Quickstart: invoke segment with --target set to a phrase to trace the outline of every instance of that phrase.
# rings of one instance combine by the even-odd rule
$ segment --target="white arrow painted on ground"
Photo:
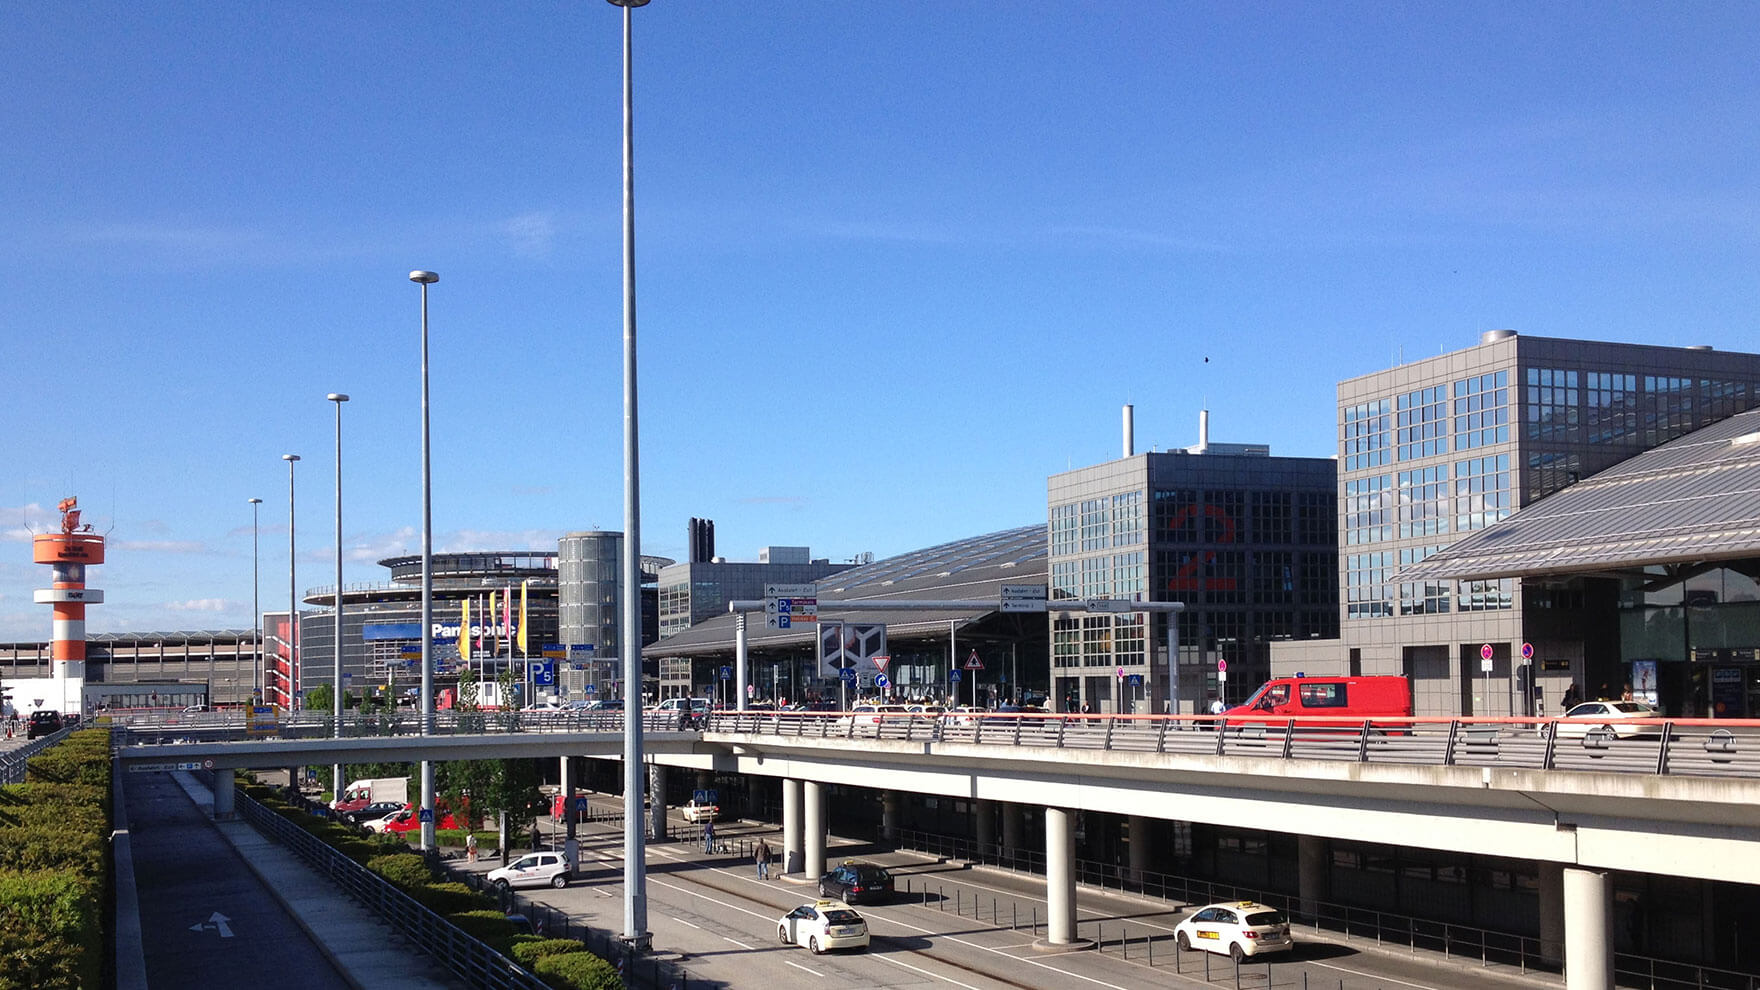
[[[188,927],[193,931],[200,932],[210,927],[216,929],[222,938],[230,938],[234,936],[228,924],[230,919],[216,910],[206,922],[198,922]]]

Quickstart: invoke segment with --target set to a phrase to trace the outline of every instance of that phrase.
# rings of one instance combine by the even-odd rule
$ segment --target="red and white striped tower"
[[[103,602],[103,591],[85,587],[86,567],[104,562],[104,538],[91,532],[90,524],[81,525],[76,496],[59,502],[62,519],[60,532],[36,535],[33,540],[34,562],[52,566],[52,589],[34,591],[34,602],[53,605],[53,631],[51,647],[53,675],[60,692],[58,703],[61,711],[81,711],[86,652],[85,605]]]

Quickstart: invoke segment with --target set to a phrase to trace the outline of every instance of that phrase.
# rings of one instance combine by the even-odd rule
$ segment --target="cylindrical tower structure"
[[[63,711],[80,711],[86,653],[85,605],[103,602],[103,591],[86,588],[86,567],[104,562],[104,537],[91,532],[90,524],[82,525],[76,497],[68,497],[59,503],[62,519],[60,532],[35,535],[33,542],[34,562],[52,566],[52,589],[34,591],[34,602],[51,604],[53,608],[53,627],[51,651],[54,678],[63,690],[58,703]]]

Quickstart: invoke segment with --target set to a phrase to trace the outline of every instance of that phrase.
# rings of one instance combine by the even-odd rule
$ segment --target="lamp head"
[[[248,503],[254,505],[262,503],[262,499],[253,497],[248,499]]]
[[[349,395],[341,393],[330,393],[326,395],[327,400],[339,403],[349,401]]]
[[[299,455],[295,454],[284,454],[281,459],[290,462],[295,462],[301,459]]]
[[[633,8],[643,6],[647,4],[650,0],[609,0],[610,3],[622,7]]]
[[[417,270],[409,273],[409,279],[413,282],[423,284],[432,284],[438,282],[439,276],[436,272],[421,270]]]

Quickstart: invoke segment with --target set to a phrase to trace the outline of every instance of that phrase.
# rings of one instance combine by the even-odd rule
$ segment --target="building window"
[[[1144,601],[1147,588],[1147,571],[1144,551],[1112,555],[1112,597],[1134,601]]]
[[[1463,612],[1506,610],[1513,607],[1513,578],[1460,582],[1458,608]]]
[[[1587,441],[1592,444],[1634,444],[1638,442],[1637,416],[1638,398],[1636,375],[1591,372],[1586,374],[1586,417]]]
[[[1114,653],[1107,662],[1111,665],[1142,665],[1145,661],[1145,629],[1143,612],[1112,616]]]
[[[1437,535],[1448,531],[1447,520],[1450,510],[1450,492],[1448,482],[1448,469],[1446,465],[1436,465],[1431,467],[1401,472],[1399,476],[1399,534],[1402,539]]]
[[[1080,550],[1085,551],[1107,549],[1109,538],[1109,499],[1103,497],[1086,500],[1080,503]]]
[[[1439,386],[1400,395],[1397,400],[1397,440],[1400,460],[1410,460],[1447,453],[1447,402],[1445,389]]]
[[[1395,555],[1390,550],[1370,553],[1346,555],[1347,619],[1384,618],[1393,614],[1387,582]]]
[[[1107,598],[1111,597],[1109,558],[1105,556],[1082,558],[1081,563],[1081,574],[1080,597],[1086,599]]]
[[[1581,461],[1578,453],[1538,452],[1529,454],[1524,487],[1524,505],[1530,505],[1537,500],[1577,482],[1581,477]]]
[[[1194,525],[1194,519],[1201,514],[1198,493],[1193,490],[1158,490],[1153,493],[1153,522],[1156,542],[1189,543],[1199,542],[1201,538],[1201,527]]]
[[[1693,379],[1661,376],[1646,376],[1644,380],[1644,444],[1646,448],[1654,447],[1691,431],[1694,424],[1695,383]]]
[[[1738,381],[1706,380],[1701,382],[1707,423],[1718,421],[1750,408],[1753,400],[1747,383]]]
[[[1462,451],[1508,441],[1507,370],[1455,381],[1452,388],[1453,399],[1455,450]]]
[[[1345,481],[1345,520],[1347,545],[1371,544],[1393,539],[1394,529],[1392,475],[1380,475]]]
[[[1439,579],[1414,583],[1401,583],[1400,588],[1400,611],[1402,615],[1441,614],[1450,612],[1454,589],[1453,582]],[[1399,551],[1401,569],[1416,564],[1444,548],[1439,545],[1417,548],[1404,548]]]
[[[1390,446],[1390,402],[1386,399],[1379,399],[1345,409],[1341,443],[1341,454],[1346,472],[1381,466],[1388,463]]]
[[[1112,496],[1112,547],[1141,545],[1144,541],[1143,497],[1141,492],[1135,491]]]
[[[1292,492],[1253,492],[1251,499],[1251,526],[1250,541],[1257,544],[1290,544],[1293,540]]]
[[[1526,413],[1524,417],[1526,436],[1531,439],[1558,442],[1578,442],[1580,438],[1580,406],[1579,371],[1529,368],[1526,373]]]
[[[1052,658],[1054,667],[1064,668],[1081,666],[1081,631],[1080,618],[1072,616],[1057,617],[1053,622],[1052,637]]]
[[[1050,534],[1050,556],[1057,557],[1073,555],[1076,551],[1076,540],[1078,520],[1078,510],[1076,505],[1072,503],[1053,507],[1051,511]]]
[[[1511,488],[1509,472],[1509,456],[1505,454],[1456,462],[1454,466],[1455,482],[1455,530],[1462,533],[1484,528],[1506,518],[1511,510]]]
[[[1080,598],[1078,571],[1078,562],[1073,560],[1059,560],[1051,563],[1051,584],[1050,593],[1052,600]]]

